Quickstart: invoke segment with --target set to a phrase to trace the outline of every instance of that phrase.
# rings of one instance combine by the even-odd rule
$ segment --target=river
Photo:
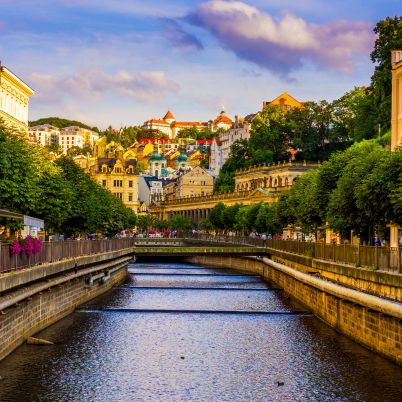
[[[36,335],[52,341],[55,345],[46,347],[23,345],[0,363],[0,401],[270,401],[401,401],[402,369],[342,336],[315,318],[301,305],[281,291],[263,282],[259,277],[221,269],[214,269],[175,262],[143,262],[129,265],[129,277],[125,283],[80,308],[74,313]]]

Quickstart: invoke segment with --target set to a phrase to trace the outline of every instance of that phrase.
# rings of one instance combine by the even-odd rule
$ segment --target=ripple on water
[[[75,313],[43,331],[39,336],[55,341],[55,346],[47,348],[24,345],[0,363],[0,375],[5,379],[0,385],[0,401],[263,401],[400,401],[401,369],[343,337],[313,317],[306,316],[182,314],[171,313],[99,314]],[[212,309],[224,306],[236,309],[266,309],[290,307],[289,300],[280,292],[173,290],[156,289],[144,290],[122,289],[118,288],[89,305],[155,308],[159,306]],[[285,383],[278,387],[278,381]]]

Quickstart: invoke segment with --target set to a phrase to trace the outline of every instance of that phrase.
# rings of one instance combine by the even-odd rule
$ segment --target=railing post
[[[380,247],[376,246],[375,247],[375,269],[378,270],[379,266],[379,257],[378,248]]]

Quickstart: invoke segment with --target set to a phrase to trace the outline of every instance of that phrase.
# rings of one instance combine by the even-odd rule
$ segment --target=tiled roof
[[[174,119],[175,121],[175,117],[171,111],[169,110],[164,117],[163,120]]]

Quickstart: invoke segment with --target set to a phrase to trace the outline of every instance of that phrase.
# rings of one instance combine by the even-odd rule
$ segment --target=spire
[[[164,117],[163,120],[167,120],[165,121],[172,120],[176,120],[175,116],[173,114],[169,109],[168,111]]]

